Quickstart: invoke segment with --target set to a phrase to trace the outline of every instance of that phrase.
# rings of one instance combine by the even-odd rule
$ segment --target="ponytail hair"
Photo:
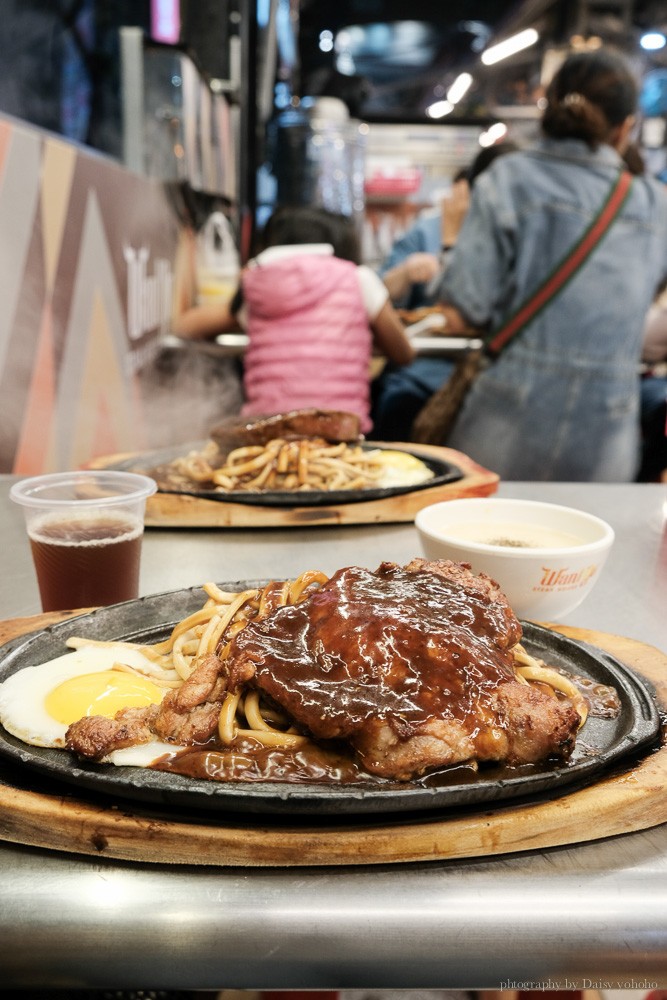
[[[576,53],[568,57],[553,78],[547,89],[547,105],[542,120],[542,130],[549,137],[558,139],[575,138],[584,140],[593,149],[607,140],[612,129],[621,124],[635,112],[637,101],[637,84],[623,58],[608,50],[600,49],[590,52]]]

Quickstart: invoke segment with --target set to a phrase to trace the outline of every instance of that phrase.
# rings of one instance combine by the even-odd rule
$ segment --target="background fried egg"
[[[377,484],[383,488],[412,485],[424,482],[434,477],[433,471],[422,461],[414,455],[398,450],[382,449],[379,456],[383,465],[383,473]]]
[[[86,646],[41,664],[21,669],[0,684],[0,720],[6,731],[26,743],[40,747],[65,748],[65,735],[70,724],[87,715],[102,715],[113,718],[120,709],[128,707],[143,707],[161,702],[165,690],[146,677],[113,668],[114,664],[121,663],[150,672],[155,672],[155,666],[139,651],[119,643],[106,646]],[[164,753],[178,751],[179,747],[157,741],[113,752],[104,760],[116,764],[147,766]]]

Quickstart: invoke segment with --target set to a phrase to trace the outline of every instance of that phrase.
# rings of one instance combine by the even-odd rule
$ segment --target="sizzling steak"
[[[518,764],[570,755],[580,718],[570,703],[516,680],[511,649],[521,638],[521,626],[495,582],[484,576],[474,576],[466,565],[417,559],[404,568],[384,562],[375,573],[355,566],[341,570],[301,604],[278,608],[270,617],[248,624],[232,641],[228,689],[247,683],[265,692],[314,738],[348,740],[354,747],[368,772],[405,781],[430,769],[473,760]]]
[[[360,420],[356,414],[340,411],[328,411],[312,408],[292,411],[271,416],[250,418],[244,420],[235,418],[223,423],[212,430],[210,435],[224,457],[237,447],[253,445],[261,446],[276,438],[323,438],[330,442],[356,442],[360,437]]]

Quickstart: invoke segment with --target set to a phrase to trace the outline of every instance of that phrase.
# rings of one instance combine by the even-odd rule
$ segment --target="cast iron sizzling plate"
[[[451,783],[439,785],[427,778],[414,783],[359,786],[204,781],[147,769],[79,763],[69,752],[26,745],[0,728],[0,754],[47,777],[119,798],[219,813],[320,816],[391,815],[502,802],[519,797],[559,794],[573,785],[590,784],[614,763],[656,742],[660,729],[660,718],[649,683],[602,650],[579,643],[531,623],[524,623],[524,645],[530,652],[552,664],[616,688],[623,707],[617,719],[590,718],[582,729],[569,765],[525,772],[482,769],[476,776],[459,768],[451,771]],[[66,652],[65,639],[74,635],[106,640],[115,639],[152,643],[164,639],[179,620],[201,607],[207,597],[199,587],[141,598],[73,618],[4,645],[0,650],[0,682],[23,667],[46,661]],[[222,589],[236,591],[262,586],[266,581],[222,582]]]
[[[160,493],[182,494],[209,500],[238,503],[256,506],[283,507],[315,507],[372,501],[458,481],[464,477],[462,471],[452,463],[420,454],[419,450],[391,448],[386,450],[402,450],[420,459],[434,474],[433,478],[421,483],[381,488],[371,487],[357,490],[301,491],[220,491],[209,489],[189,489],[169,486],[160,482],[159,469],[174,459],[185,456],[192,451],[200,451],[207,442],[201,441],[132,456],[105,466],[110,469],[137,472],[151,476],[157,480]],[[363,442],[362,447],[367,450],[374,450],[385,446]]]

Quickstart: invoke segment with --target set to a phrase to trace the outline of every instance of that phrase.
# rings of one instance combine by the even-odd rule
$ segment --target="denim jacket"
[[[634,478],[638,446],[638,374],[644,319],[660,282],[667,273],[667,188],[651,178],[638,177],[617,219],[587,261],[550,304],[531,321],[478,380],[470,394],[449,443],[506,478],[621,481]],[[622,165],[621,157],[606,144],[593,151],[581,140],[544,140],[532,149],[500,157],[476,182],[467,216],[441,285],[440,300],[454,304],[475,327],[496,329],[523,304],[577,242],[603,203]]]

